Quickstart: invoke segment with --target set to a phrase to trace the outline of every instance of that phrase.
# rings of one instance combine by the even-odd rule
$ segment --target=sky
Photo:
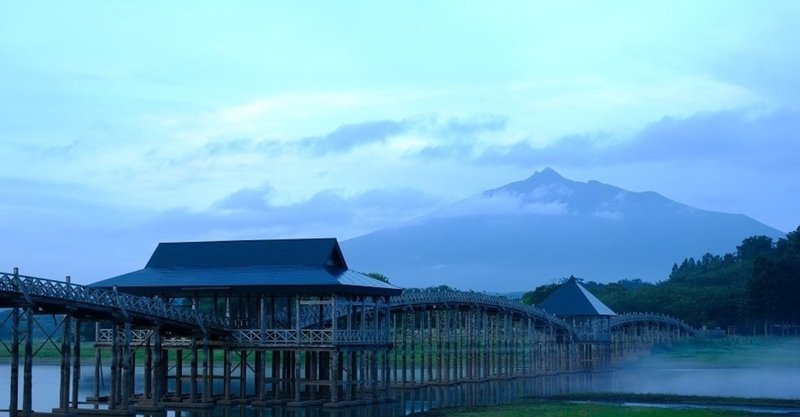
[[[158,241],[311,237],[337,237],[341,240],[406,222],[476,193],[522,179],[548,166],[574,181],[596,180],[634,191],[652,191],[702,209],[745,214],[785,232],[798,228],[800,215],[800,1],[533,2],[529,1],[333,2],[114,2],[106,1],[0,2],[0,272],[19,266],[22,274],[90,282],[143,267]]]

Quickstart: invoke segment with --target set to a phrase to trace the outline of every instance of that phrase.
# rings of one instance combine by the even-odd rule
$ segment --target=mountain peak
[[[566,179],[553,169],[549,167],[545,167],[542,171],[538,171],[528,178],[528,180],[535,180],[543,182],[554,182]]]

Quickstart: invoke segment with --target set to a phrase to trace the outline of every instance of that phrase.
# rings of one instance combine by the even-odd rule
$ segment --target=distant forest
[[[800,226],[795,231],[776,241],[766,236],[755,236],[744,239],[735,252],[722,255],[706,254],[699,259],[687,258],[679,264],[674,264],[668,279],[654,284],[635,279],[603,284],[590,281],[582,283],[586,288],[617,313],[634,312],[654,312],[666,314],[679,318],[694,326],[706,326],[710,328],[737,326],[737,333],[756,334],[780,334],[782,330],[800,324]],[[561,283],[554,283],[538,287],[522,296],[522,302],[535,305],[547,297]],[[794,334],[796,327],[790,332]]]

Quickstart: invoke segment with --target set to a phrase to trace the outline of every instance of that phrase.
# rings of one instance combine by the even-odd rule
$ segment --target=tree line
[[[706,326],[710,328],[736,326],[739,333],[773,333],[787,329],[796,329],[800,321],[800,226],[794,231],[776,241],[766,236],[755,236],[744,239],[735,252],[722,255],[705,254],[700,259],[688,258],[673,265],[668,279],[655,283],[644,282],[638,279],[620,281],[604,284],[590,281],[582,283],[586,288],[617,313],[636,312],[651,312],[667,314],[681,319],[695,326]],[[535,305],[545,299],[561,282],[541,286],[522,295],[522,302]]]

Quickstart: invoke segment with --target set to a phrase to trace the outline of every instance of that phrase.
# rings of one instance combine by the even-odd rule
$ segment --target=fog
[[[616,392],[647,393],[734,397],[800,399],[800,342],[799,339],[725,339],[690,343],[667,348],[659,348],[635,360],[631,360],[614,371],[612,390]]]

